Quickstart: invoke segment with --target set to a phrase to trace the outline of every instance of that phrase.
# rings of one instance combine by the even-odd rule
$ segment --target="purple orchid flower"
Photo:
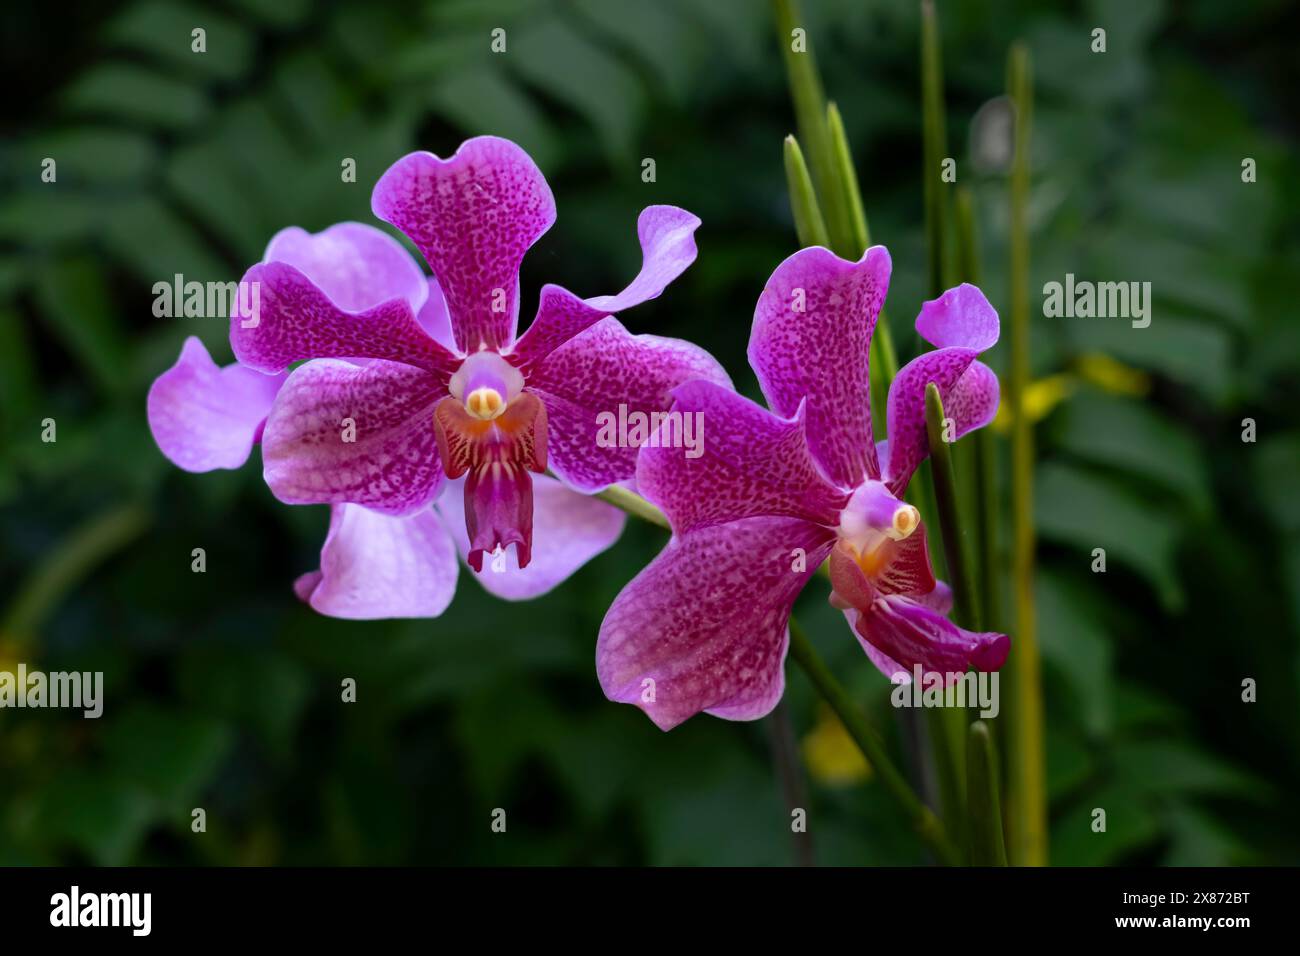
[[[935,348],[904,366],[890,387],[887,410],[888,441],[873,444],[868,376],[869,343],[887,291],[891,267],[888,251],[876,245],[854,264],[821,247],[804,249],[785,260],[770,277],[756,308],[748,356],[772,411],[711,382],[688,382],[674,390],[674,410],[703,413],[708,424],[708,445],[697,459],[647,441],[640,451],[636,482],[641,493],[665,512],[674,530],[669,544],[618,596],[603,621],[596,654],[601,687],[611,700],[636,704],[665,731],[702,711],[727,719],[753,720],[771,711],[783,692],[790,612],[801,589],[829,555],[835,605],[843,609],[852,631],[876,666],[896,681],[915,667],[944,674],[1000,668],[1010,645],[1005,634],[967,632],[946,619],[952,592],[934,579],[919,513],[901,497],[914,470],[929,453],[924,417],[924,387],[935,381],[957,437],[992,421],[999,400],[998,379],[976,357],[998,339],[998,316],[978,289],[965,284],[924,305],[915,327]]]
[[[400,244],[374,227],[344,222],[314,236],[294,227],[280,232],[243,281],[257,284],[256,308],[244,303],[231,316],[231,343],[241,364],[219,369],[196,338],[188,340],[176,365],[155,382],[148,401],[150,426],[163,453],[187,471],[239,467],[260,440],[266,481],[278,499],[292,504],[327,503],[334,507],[319,570],[297,580],[296,592],[320,612],[342,617],[437,616],[454,593],[457,550],[477,572],[492,553],[491,570],[478,578],[489,591],[512,600],[533,597],[550,589],[618,539],[625,516],[587,494],[634,476],[636,447],[607,447],[596,441],[598,415],[625,406],[648,414],[668,407],[673,386],[696,376],[730,386],[726,373],[705,351],[680,340],[631,335],[611,314],[655,297],[694,260],[697,217],[671,206],[649,206],[638,219],[643,269],[621,294],[582,300],[557,285],[545,285],[534,324],[515,341],[522,253],[555,221],[554,201],[539,170],[519,147],[500,138],[471,139],[448,161],[420,152],[400,159],[379,179],[371,203],[376,212],[410,236],[436,271],[430,280]],[[463,505],[445,500],[430,508],[450,479],[462,478]],[[561,481],[539,474],[549,464]],[[313,358],[286,376],[290,363]]]

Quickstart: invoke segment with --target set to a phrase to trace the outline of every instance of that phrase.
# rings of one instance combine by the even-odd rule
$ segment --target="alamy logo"
[[[73,885],[68,893],[56,893],[51,898],[50,925],[56,927],[130,927],[136,937],[151,935],[151,893],[81,893],[78,886]]]
[[[16,672],[0,671],[0,708],[12,707],[23,708],[61,708],[82,709],[86,718],[99,718],[103,711],[102,687],[103,672],[55,672],[47,674],[40,671],[28,671],[26,663],[19,663]]]
[[[1045,317],[1090,318],[1129,318],[1133,328],[1147,328],[1151,322],[1151,282],[1107,282],[1075,281],[1074,273],[1067,273],[1064,283],[1053,281],[1043,285],[1044,302],[1043,313]]]
[[[703,455],[704,412],[661,411],[647,412],[629,410],[626,404],[620,403],[617,413],[603,410],[595,417],[598,429],[596,440],[597,446],[603,448],[669,447],[686,449],[685,458],[696,459]]]
[[[891,682],[896,685],[891,694],[891,702],[896,708],[980,707],[979,716],[992,719],[1000,713],[999,694],[999,676],[997,672],[957,672],[941,673],[933,671],[927,672],[917,663],[911,676],[900,670],[892,675]]]
[[[242,328],[256,328],[260,323],[260,282],[202,282],[195,280],[185,281],[182,274],[176,273],[172,282],[162,281],[156,282],[152,289],[154,296],[153,314],[160,318],[229,318],[238,317]]]

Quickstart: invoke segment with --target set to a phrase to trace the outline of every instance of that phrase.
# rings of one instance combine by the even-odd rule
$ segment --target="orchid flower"
[[[372,226],[344,222],[315,235],[293,227],[278,234],[243,280],[259,289],[252,309],[245,300],[231,315],[231,340],[239,365],[219,369],[196,338],[188,340],[176,365],[155,382],[148,401],[151,427],[163,453],[186,470],[239,467],[260,440],[267,484],[279,499],[291,504],[326,503],[334,506],[320,569],[299,579],[296,592],[320,612],[343,617],[434,616],[445,609],[455,588],[457,549],[476,572],[490,553],[493,568],[479,579],[488,590],[510,599],[533,597],[555,586],[619,537],[625,516],[587,495],[634,476],[636,447],[608,447],[596,441],[598,416],[623,406],[648,414],[668,408],[672,387],[696,376],[729,386],[725,372],[707,353],[681,340],[631,335],[611,314],[655,297],[694,260],[697,218],[672,206],[649,206],[638,219],[643,270],[621,294],[582,300],[557,285],[544,286],[536,319],[515,341],[522,253],[555,221],[554,200],[539,170],[522,150],[506,140],[483,137],[468,141],[448,160],[417,152],[393,164],[376,185],[371,206],[410,237],[436,271],[431,280],[398,242]],[[449,483],[464,500],[431,505]],[[313,358],[286,376],[289,364]],[[560,480],[539,473],[549,464]]]
[[[934,381],[953,422],[953,439],[992,421],[999,400],[998,381],[976,357],[998,339],[998,317],[978,288],[964,284],[923,306],[915,328],[934,348],[900,370],[888,393],[886,442],[873,443],[868,374],[869,343],[887,290],[892,262],[886,249],[876,245],[854,264],[818,246],[801,250],[777,266],[757,304],[747,355],[771,410],[708,381],[687,382],[674,390],[674,410],[703,413],[709,438],[703,455],[693,459],[649,440],[639,452],[638,491],[665,512],[674,533],[666,548],[618,596],[601,624],[596,669],[607,697],[639,706],[665,731],[701,711],[726,719],[747,720],[765,716],[782,697],[791,608],[801,589],[829,555],[834,602],[873,663],[896,681],[916,666],[945,675],[1001,667],[1010,645],[1005,634],[967,632],[946,619],[952,592],[932,574],[920,513],[900,499],[912,474],[929,452],[924,416],[924,388]]]

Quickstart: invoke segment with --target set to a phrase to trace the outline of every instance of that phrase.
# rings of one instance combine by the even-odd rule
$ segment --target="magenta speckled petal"
[[[503,351],[513,341],[519,310],[519,268],[526,250],[555,222],[555,200],[540,170],[522,149],[508,140],[485,136],[467,140],[451,158],[444,160],[428,152],[411,153],[394,163],[376,183],[372,196],[372,210],[377,217],[392,224],[408,236],[425,256],[447,299],[456,341],[464,354],[486,347]]]
[[[254,266],[244,275],[243,283],[256,283],[258,298],[254,309],[238,309],[232,317],[230,337],[235,356],[245,365],[267,372],[281,372],[295,361],[316,358],[370,358],[400,362],[447,376],[458,366],[459,360],[436,342],[419,325],[408,301],[398,298],[357,313],[342,310],[302,272],[286,263],[272,262]]]
[[[924,303],[915,324],[918,334],[937,348],[960,347],[982,352],[996,344],[999,336],[999,320],[996,312],[978,287],[964,283],[946,291],[937,299]]]
[[[1006,635],[992,632],[976,633],[958,627],[945,617],[911,598],[894,595],[880,597],[862,612],[854,624],[854,631],[860,642],[871,645],[891,661],[910,673],[918,663],[925,673],[934,672],[944,675],[965,673],[971,667],[979,671],[996,671],[1004,664],[1011,642]]]
[[[850,607],[843,610],[848,625],[872,664],[894,684],[910,684],[913,679],[907,669],[870,643],[862,638],[858,631],[861,614],[856,608]]]
[[[551,353],[529,376],[527,387],[545,401],[549,423],[548,446],[550,465],[560,478],[579,491],[594,492],[635,475],[637,447],[602,447],[598,441],[605,412],[617,417],[622,404],[626,414],[665,411],[671,406],[673,389],[691,379],[705,379],[730,387],[730,379],[716,360],[701,348],[681,340],[649,335],[631,335],[616,318],[605,318]]]
[[[790,418],[806,398],[809,442],[814,457],[833,481],[846,488],[856,487],[865,477],[879,477],[872,440],[868,366],[869,347],[875,324],[888,290],[892,262],[885,247],[872,246],[856,264],[842,259],[820,246],[801,250],[780,264],[769,279],[756,307],[748,351],[749,359],[772,410]]]
[[[674,539],[617,597],[602,623],[596,653],[597,673],[608,699],[637,705],[664,731],[702,711],[733,721],[755,719],[772,711],[784,687],[783,663],[788,645],[787,625],[794,600],[832,545],[832,532],[808,522],[790,518],[750,517],[730,524],[709,526]],[[798,549],[807,554],[803,564],[796,564]]]
[[[968,348],[948,347],[924,353],[902,367],[889,388],[887,411],[888,447],[888,470],[882,477],[893,493],[900,496],[915,469],[930,454],[925,418],[925,391],[929,382],[935,383],[944,402],[946,416],[948,401],[955,385],[971,366],[978,353]]]
[[[700,526],[730,522],[745,517],[765,515],[798,517],[833,527],[848,496],[828,483],[812,461],[807,444],[802,406],[794,418],[784,420],[746,398],[713,382],[696,380],[675,388],[672,412],[691,417],[702,428],[699,457],[688,457],[686,448],[672,446],[667,440],[680,430],[676,420],[670,419],[652,442],[642,447],[637,464],[637,483],[641,494],[659,506],[669,518],[675,533],[682,534]]]
[[[147,396],[147,418],[154,438],[163,454],[180,468],[192,472],[239,468],[246,461],[254,444],[260,439],[263,422],[286,375],[271,376],[236,365],[218,368],[199,338],[192,336],[186,340],[176,363],[155,380]]]
[[[295,592],[318,612],[331,617],[360,620],[437,617],[448,607],[455,593],[458,570],[457,552],[450,536],[433,509],[423,509],[403,518],[381,514],[355,504],[341,504],[332,507],[329,533],[321,551],[321,569],[302,576],[295,582]]]
[[[609,311],[595,308],[559,285],[547,284],[542,290],[537,314],[533,322],[514,347],[511,362],[526,367],[543,359],[553,351],[605,317]]]
[[[263,436],[264,477],[276,497],[289,504],[356,503],[387,514],[409,514],[432,502],[444,479],[436,444],[433,414],[436,402],[447,393],[436,376],[407,365],[380,361],[364,366],[328,359],[310,362],[293,371],[272,407]]]
[[[694,233],[701,223],[699,218],[683,209],[668,204],[645,207],[638,218],[638,237],[643,257],[642,269],[632,282],[619,294],[588,298],[587,303],[594,308],[609,313],[617,313],[655,298],[693,263],[697,255]]]
[[[996,416],[1000,397],[1000,387],[996,374],[987,366],[978,360],[973,362],[944,398],[945,414],[953,420],[955,437],[959,438],[972,431],[990,424]]]
[[[523,570],[519,569],[516,551],[509,550],[498,556],[489,556],[475,579],[490,593],[507,600],[528,600],[549,592],[594,557],[608,549],[618,539],[625,525],[626,514],[599,500],[568,489],[561,482],[544,475],[533,475],[533,549],[530,563]],[[465,527],[463,490],[452,482],[436,506],[457,542],[461,555],[468,560],[470,549]]]
[[[427,285],[420,266],[397,240],[373,226],[345,221],[313,235],[298,227],[289,227],[276,234],[267,246],[263,262],[281,262],[295,267],[345,312],[359,312],[396,298],[404,298],[417,313],[426,301]]]

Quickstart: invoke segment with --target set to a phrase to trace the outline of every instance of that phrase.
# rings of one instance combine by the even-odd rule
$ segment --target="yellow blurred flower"
[[[1057,373],[1029,383],[1024,396],[1025,407],[1031,423],[1039,422],[1076,391],[1079,386],[1086,384],[1108,393],[1132,397],[1143,397],[1151,390],[1151,378],[1146,372],[1124,364],[1103,353],[1091,352],[1078,355],[1068,372]],[[1009,404],[1003,400],[991,427],[999,434],[1009,433],[1013,421]]]
[[[868,779],[872,772],[870,766],[840,721],[829,708],[824,705],[820,708],[817,725],[802,739],[803,755],[812,777],[819,782],[833,786],[848,786]]]

